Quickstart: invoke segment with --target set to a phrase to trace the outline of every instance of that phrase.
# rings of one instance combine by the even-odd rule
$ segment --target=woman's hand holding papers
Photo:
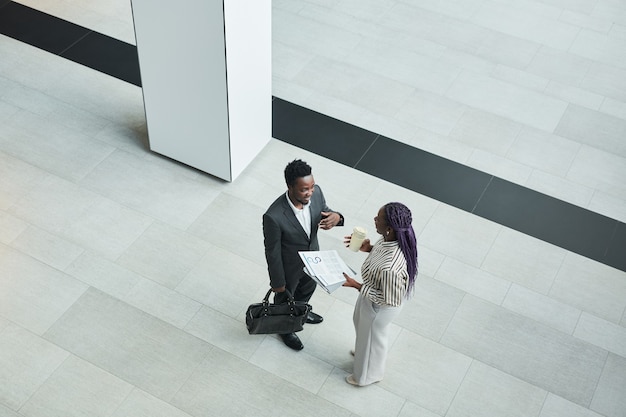
[[[360,291],[362,284],[357,281],[353,278],[348,275],[344,272],[343,274],[346,279],[346,282],[341,286],[347,287],[351,287],[355,288],[359,291]]]

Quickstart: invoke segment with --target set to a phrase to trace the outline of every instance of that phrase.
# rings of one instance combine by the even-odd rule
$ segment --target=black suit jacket
[[[310,204],[311,218],[311,232],[309,238],[295,216],[285,194],[278,197],[271,205],[263,216],[263,227],[265,251],[271,287],[276,288],[284,286],[295,288],[298,282],[305,274],[303,270],[303,264],[297,251],[319,250],[319,244],[317,235],[319,222],[322,218],[321,212],[333,211],[327,205],[323,193],[319,186],[315,185]]]

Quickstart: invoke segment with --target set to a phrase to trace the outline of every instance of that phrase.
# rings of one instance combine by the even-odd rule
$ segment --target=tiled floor
[[[621,417],[626,415],[626,273],[447,204],[444,196],[425,196],[282,141],[273,140],[237,180],[230,185],[148,152],[140,88],[2,35],[0,45],[0,416],[254,416],[258,415],[444,417],[474,416]],[[626,205],[626,6],[621,0],[468,1],[288,0],[273,2],[273,95],[525,187],[515,197],[533,189],[618,221],[617,236],[625,236]],[[378,206],[395,199],[412,207],[420,251],[420,274],[415,294],[392,327],[393,342],[385,381],[359,390],[342,381],[351,366],[353,291],[317,292],[312,303],[326,320],[301,332],[305,350],[291,352],[274,337],[247,336],[242,316],[247,304],[260,300],[267,286],[259,218],[266,207],[283,190],[281,168],[296,156],[309,161],[332,207],[342,211],[349,225],[370,225]],[[52,2],[21,1],[39,10],[133,44],[131,8],[125,0],[88,1],[60,0]],[[356,267],[364,257],[341,248],[342,229],[322,234],[322,247],[338,249]],[[485,196],[483,210],[493,210],[500,201]],[[371,160],[372,168],[390,162]]]

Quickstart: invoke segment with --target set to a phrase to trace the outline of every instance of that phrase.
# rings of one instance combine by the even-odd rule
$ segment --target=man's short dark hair
[[[284,173],[287,186],[291,186],[295,184],[298,178],[305,177],[311,175],[312,169],[308,164],[300,159],[296,159],[288,164],[285,169]]]

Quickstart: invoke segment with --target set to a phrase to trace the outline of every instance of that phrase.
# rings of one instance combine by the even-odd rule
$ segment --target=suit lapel
[[[285,198],[283,205],[284,208],[283,213],[287,220],[291,225],[294,228],[308,241],[311,239],[307,235],[302,226],[294,214],[292,209],[289,205]]]

